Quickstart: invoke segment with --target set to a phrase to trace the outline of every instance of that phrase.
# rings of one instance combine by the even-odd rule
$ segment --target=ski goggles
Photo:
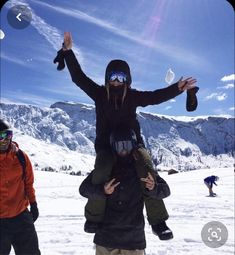
[[[5,131],[0,131],[0,141],[2,141],[6,139],[11,139],[13,135],[13,131],[11,130],[7,130]]]
[[[118,72],[114,71],[116,72],[111,72],[110,76],[109,77],[109,81],[114,81],[116,80],[121,83],[125,83],[127,80],[127,75],[125,73],[121,72]]]
[[[121,155],[125,155],[130,154],[130,153],[134,147],[132,141],[130,140],[126,140],[128,141],[117,141],[113,143],[113,148],[116,152],[117,154]]]

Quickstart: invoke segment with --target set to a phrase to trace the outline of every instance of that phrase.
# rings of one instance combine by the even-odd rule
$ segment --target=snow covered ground
[[[165,200],[170,217],[167,223],[174,233],[174,239],[167,241],[160,241],[156,236],[152,234],[151,229],[147,222],[145,227],[147,244],[146,255],[168,255],[172,254],[181,255],[215,255],[234,254],[234,171],[230,168],[222,169],[210,169],[198,170],[171,175],[161,174],[167,181],[170,184],[172,195]],[[60,173],[37,171],[35,173],[35,185],[40,214],[36,224],[42,255],[90,255],[95,254],[93,239],[93,234],[88,234],[83,231],[84,218],[83,213],[86,199],[80,196],[77,189],[84,178],[83,176],[73,176]],[[217,248],[209,248],[201,241],[201,231],[204,225],[211,221],[220,221],[228,228],[228,239],[224,246]],[[220,178],[217,188],[215,185],[214,191],[218,194],[218,197],[207,197],[208,191],[203,182],[204,178],[213,174],[218,175]]]

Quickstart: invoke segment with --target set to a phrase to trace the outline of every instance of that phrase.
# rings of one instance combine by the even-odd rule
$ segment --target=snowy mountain
[[[93,166],[95,153],[94,149],[95,129],[95,106],[77,103],[58,102],[47,108],[41,108],[29,105],[5,104],[1,103],[1,117],[10,122],[14,128],[15,132],[15,139],[25,151],[32,155],[32,160],[37,168],[46,170],[50,167],[54,170],[58,171],[62,170],[75,173],[89,171]],[[180,171],[204,168],[221,167],[232,167],[234,162],[234,118],[226,116],[190,117],[178,117],[162,116],[149,113],[139,112],[138,117],[142,130],[142,134],[146,145],[152,156],[155,166],[161,170],[175,169]],[[55,161],[50,159],[51,153],[58,153],[58,160]],[[43,163],[41,160],[43,153],[46,154]],[[86,158],[90,159],[88,164],[86,164]],[[85,163],[81,165],[79,158]]]

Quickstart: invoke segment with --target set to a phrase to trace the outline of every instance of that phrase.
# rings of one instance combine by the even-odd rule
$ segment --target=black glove
[[[163,199],[169,196],[170,196],[171,193],[170,188],[166,181],[161,177],[158,175],[156,175],[156,186],[157,198],[159,199]]]
[[[197,91],[198,93],[199,87],[194,87],[194,88],[187,90],[187,95],[186,106],[186,110],[190,112],[191,111],[192,111],[196,110],[198,103],[196,95]]]
[[[156,177],[156,181],[154,189],[152,190],[145,189],[144,194],[145,196],[154,198],[158,200],[164,199],[165,198],[169,196],[170,196],[171,193],[170,188],[166,181],[157,174]]]
[[[63,49],[62,49],[58,51],[57,54],[57,55],[53,62],[56,64],[57,63],[58,63],[57,70],[61,71],[62,70],[65,68],[64,53]]]
[[[33,221],[34,223],[37,219],[39,215],[38,207],[37,206],[37,202],[36,201],[30,204],[30,212],[32,215]]]

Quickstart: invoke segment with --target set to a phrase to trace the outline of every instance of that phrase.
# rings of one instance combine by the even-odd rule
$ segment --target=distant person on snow
[[[217,187],[216,181],[220,180],[219,179],[219,177],[217,176],[211,175],[213,176],[206,177],[204,180],[205,185],[208,187],[209,191],[209,196],[216,196],[216,192],[215,194],[212,189],[214,183]]]
[[[113,154],[110,147],[109,138],[112,131],[121,123],[128,123],[130,128],[133,129],[137,137],[138,148],[136,150],[136,159],[135,164],[136,171],[143,171],[143,165],[145,169],[145,174],[144,178],[148,177],[149,172],[154,179],[154,172],[150,156],[145,148],[143,140],[141,136],[140,127],[136,114],[136,110],[138,106],[146,107],[144,106],[159,104],[175,97],[186,91],[192,91],[195,87],[196,80],[192,78],[185,79],[181,78],[178,82],[166,88],[153,91],[138,91],[131,88],[131,84],[132,80],[129,66],[124,60],[112,60],[107,66],[105,74],[105,86],[100,86],[85,75],[72,50],[72,42],[71,33],[65,32],[63,47],[59,52],[53,63],[59,63],[57,69],[62,70],[65,66],[65,61],[71,76],[74,83],[85,92],[88,96],[94,100],[96,108],[96,132],[95,149],[97,154],[92,179],[92,184],[103,184],[109,180],[114,162]],[[86,232],[95,232],[97,227],[97,223],[101,222],[103,213],[98,213],[100,206],[97,204],[91,205],[88,199],[89,208],[86,212],[87,221],[84,228]],[[162,202],[158,205],[159,211],[159,219],[163,213],[164,209],[167,216],[166,208],[161,208]],[[151,225],[157,225],[148,216]],[[149,215],[154,215],[150,210]]]
[[[13,246],[16,255],[41,255],[38,244],[38,239],[34,224],[39,215],[35,194],[35,191],[33,187],[34,177],[31,163],[27,155],[19,149],[17,143],[12,141],[13,133],[8,123],[0,118],[0,196],[0,255],[6,255],[10,254],[11,246]],[[30,210],[26,209],[30,203]]]
[[[111,173],[110,179],[104,184],[92,184],[92,177],[94,171],[90,173],[80,186],[79,191],[81,195],[91,200],[95,200],[106,201],[106,208],[103,220],[96,232],[94,238],[94,242],[96,245],[96,255],[110,255],[114,254],[137,255],[143,255],[146,244],[144,229],[144,218],[143,213],[144,199],[159,198],[167,197],[170,193],[169,186],[156,175],[157,182],[150,176],[140,179],[135,169],[135,165],[133,157],[133,151],[137,144],[137,140],[133,130],[119,128],[111,134],[110,142],[115,158],[115,163]],[[141,185],[144,184],[145,189],[144,194]],[[168,234],[172,234],[170,231]]]

